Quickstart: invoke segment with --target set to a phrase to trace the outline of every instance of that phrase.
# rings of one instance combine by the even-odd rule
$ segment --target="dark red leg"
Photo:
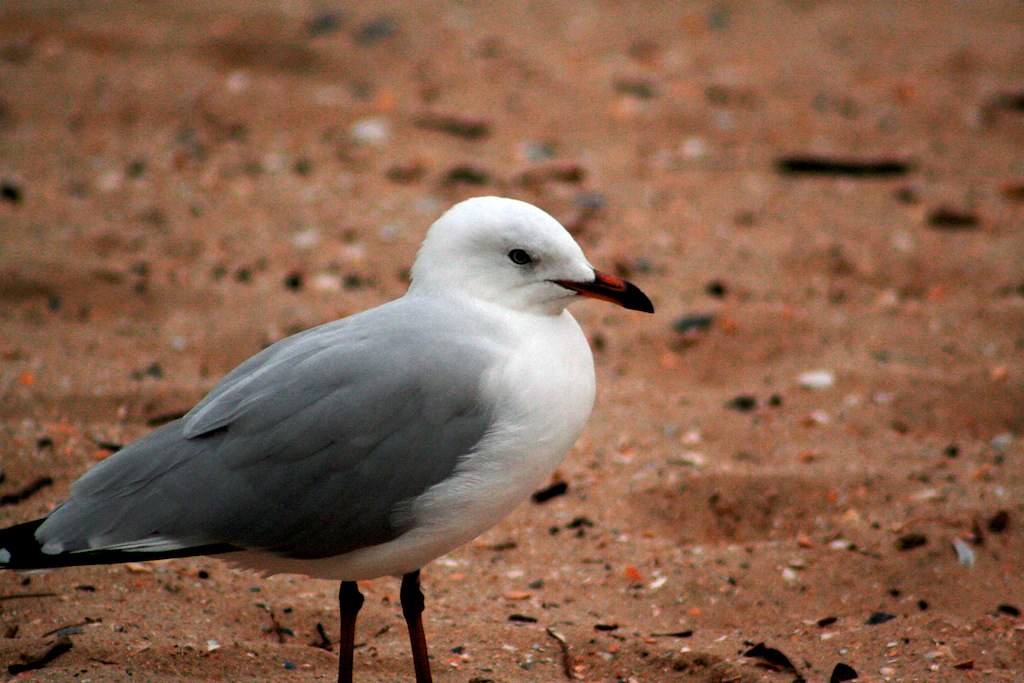
[[[357,617],[364,600],[355,581],[342,581],[339,591],[340,623],[339,664],[338,683],[353,683],[353,667],[356,624]]]
[[[419,570],[404,574],[402,581],[400,595],[401,605],[409,632],[416,678],[416,683],[432,683],[425,633],[423,629],[422,618],[424,607],[424,597],[420,588],[419,577]]]

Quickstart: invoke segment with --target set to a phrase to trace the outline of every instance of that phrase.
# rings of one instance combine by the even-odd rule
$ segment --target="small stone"
[[[390,17],[382,16],[366,23],[360,26],[355,35],[355,40],[358,45],[365,47],[370,46],[383,41],[393,36],[398,31],[398,24],[396,20]]]
[[[833,372],[826,370],[816,370],[802,373],[798,378],[798,383],[802,388],[819,390],[826,389],[834,385],[835,381],[835,376]]]
[[[742,394],[734,397],[725,404],[726,408],[742,412],[750,412],[757,408],[758,402],[756,397],[746,394]]]
[[[285,276],[283,283],[285,287],[291,290],[296,291],[300,290],[304,285],[302,272],[294,271]]]
[[[966,567],[972,567],[976,560],[976,555],[974,551],[966,541],[960,538],[956,538],[953,542],[953,547],[959,562]]]
[[[614,84],[615,91],[621,94],[627,95],[641,99],[651,99],[657,96],[657,86],[651,80],[643,78],[620,78]]]
[[[312,279],[310,283],[311,288],[315,291],[327,293],[333,293],[341,291],[342,287],[342,280],[339,276],[332,273],[318,273]]]
[[[13,181],[5,180],[0,183],[0,197],[7,202],[16,203],[20,203],[23,198],[22,187]]]
[[[995,533],[1002,533],[1006,531],[1009,525],[1009,512],[1005,510],[1000,510],[987,520],[987,527],[990,532]]]
[[[237,94],[243,92],[249,87],[251,80],[248,74],[245,71],[237,70],[228,75],[225,84],[226,89],[231,93]]]
[[[993,449],[999,451],[1003,451],[1013,444],[1015,438],[1013,434],[1006,432],[1008,433],[1003,433],[996,436],[991,439],[990,444]]]
[[[895,615],[879,611],[873,613],[865,622],[866,625],[878,625],[896,619]]]
[[[101,191],[107,193],[119,190],[123,186],[124,176],[120,170],[112,169],[100,174],[96,181],[97,188]]]
[[[924,546],[927,544],[928,540],[926,535],[921,533],[908,533],[898,538],[896,544],[897,550],[905,551]]]
[[[503,594],[503,598],[510,601],[518,601],[527,600],[533,597],[533,591],[528,591],[521,590],[517,591],[510,591]]]
[[[695,137],[691,137],[686,140],[680,145],[679,152],[684,158],[694,160],[706,157],[709,153],[709,147],[707,143],[703,138]]]
[[[317,228],[311,227],[294,233],[291,237],[291,241],[294,246],[300,249],[310,249],[316,246],[321,241],[321,233]]]
[[[709,282],[705,285],[705,293],[709,296],[716,298],[724,298],[728,291],[726,284],[721,280],[716,279]]]
[[[842,683],[846,681],[852,681],[858,678],[859,676],[855,669],[844,663],[839,663],[834,667],[828,683]]]
[[[486,170],[476,166],[466,164],[454,167],[447,172],[442,181],[442,185],[449,186],[462,184],[479,186],[486,184],[490,181],[490,175]]]
[[[425,165],[421,162],[416,160],[406,162],[392,165],[386,172],[387,179],[398,184],[412,184],[422,179],[427,170]]]
[[[374,117],[359,120],[354,123],[350,129],[350,135],[354,141],[363,144],[375,146],[382,146],[388,143],[390,138],[390,123],[386,118],[380,117]]]
[[[531,162],[539,162],[546,161],[552,158],[556,155],[556,149],[554,145],[550,143],[524,142],[519,145],[519,152],[522,158]]]
[[[564,482],[556,482],[547,487],[534,492],[532,496],[533,503],[542,504],[554,498],[564,495],[568,492],[568,483]]]
[[[935,229],[951,231],[960,230],[973,230],[979,226],[980,221],[977,215],[970,211],[962,209],[949,207],[940,207],[929,212],[927,219],[928,224]]]
[[[484,118],[460,113],[438,112],[429,111],[421,114],[415,119],[415,124],[421,128],[445,133],[468,140],[478,140],[491,135],[491,122]]]
[[[306,32],[307,36],[313,38],[336,33],[340,28],[343,22],[343,14],[340,10],[320,11],[306,23]]]
[[[706,464],[706,458],[702,453],[694,451],[689,451],[668,460],[668,464],[697,468],[703,468]]]
[[[705,314],[700,313],[684,315],[678,318],[673,322],[673,329],[678,333],[685,335],[693,335],[705,331],[711,327],[716,317],[715,314]]]
[[[508,616],[508,621],[520,623],[537,623],[538,620],[534,617],[529,616],[515,613]]]

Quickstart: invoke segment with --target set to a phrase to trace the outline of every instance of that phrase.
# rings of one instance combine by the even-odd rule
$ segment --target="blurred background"
[[[526,505],[493,532],[426,569],[428,631],[439,681],[504,681],[827,680],[1012,679],[1021,668],[1024,450],[1024,13],[1020,1],[837,2],[826,0],[647,2],[60,2],[5,0],[0,8],[0,520],[11,524],[44,514],[62,499],[70,482],[114,447],[187,410],[233,366],[275,339],[401,295],[425,228],[455,201],[482,193],[520,197],[550,211],[578,238],[594,265],[630,278],[651,295],[659,313],[651,317],[585,304],[574,308],[596,351],[600,393],[591,425],[555,478],[565,493]],[[265,680],[331,680],[336,664],[316,626],[335,634],[333,585],[292,577],[262,581],[212,560],[200,559],[0,577],[0,661],[37,662],[32,680],[121,680],[131,671],[149,680],[252,676]],[[356,665],[362,681],[408,677],[396,584],[370,584]],[[45,661],[58,629],[71,625],[71,649]]]

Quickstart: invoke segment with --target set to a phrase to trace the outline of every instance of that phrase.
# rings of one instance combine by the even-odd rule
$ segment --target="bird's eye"
[[[531,256],[523,249],[513,249],[508,254],[508,256],[513,263],[517,265],[525,265],[531,263],[533,260]]]

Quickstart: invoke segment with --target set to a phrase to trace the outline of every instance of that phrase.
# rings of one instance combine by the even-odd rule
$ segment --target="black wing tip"
[[[35,539],[35,531],[43,523],[43,518],[19,524],[0,530],[0,568],[9,569],[28,569],[45,568],[35,566],[48,557],[41,551],[41,544]]]
[[[77,566],[100,565],[188,557],[202,555],[215,555],[238,551],[243,549],[226,543],[214,543],[163,551],[96,550],[50,554],[43,552],[42,546],[35,537],[36,530],[46,520],[38,519],[0,530],[0,569],[27,571]]]

